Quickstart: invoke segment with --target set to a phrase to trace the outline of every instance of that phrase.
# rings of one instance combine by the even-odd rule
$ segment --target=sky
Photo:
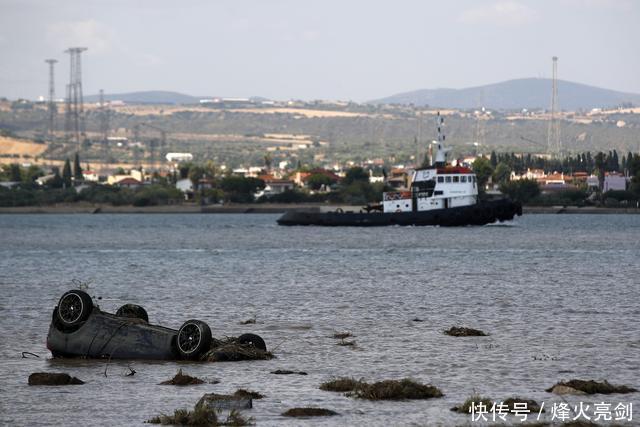
[[[151,90],[170,90],[198,96],[248,97],[259,96],[277,100],[298,99],[308,100],[321,99],[364,101],[418,89],[462,88],[527,77],[551,77],[552,56],[558,56],[558,74],[561,79],[627,92],[640,93],[640,1],[632,0],[438,0],[227,0],[0,0],[0,97],[34,99],[48,94],[48,58],[56,58],[56,96],[62,99],[69,76],[69,58],[63,50],[76,45],[89,48],[82,56],[83,94],[112,93]]]

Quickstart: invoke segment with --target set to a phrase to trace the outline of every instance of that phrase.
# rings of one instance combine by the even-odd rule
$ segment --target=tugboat
[[[279,225],[362,226],[406,225],[457,226],[480,225],[511,220],[517,215],[522,215],[522,205],[505,198],[483,201],[479,201],[477,177],[468,167],[447,165],[446,154],[452,149],[444,146],[445,135],[442,131],[443,120],[438,113],[438,138],[435,155],[430,166],[414,169],[412,176],[410,189],[406,191],[384,192],[381,205],[366,207],[359,212],[337,210],[333,212],[305,212],[295,211],[287,212],[277,220]]]

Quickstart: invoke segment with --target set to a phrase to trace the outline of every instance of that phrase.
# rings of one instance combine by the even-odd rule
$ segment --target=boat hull
[[[278,224],[286,226],[301,225],[334,226],[386,226],[390,225],[441,226],[457,226],[480,225],[511,220],[517,215],[523,214],[521,204],[507,199],[498,200],[486,201],[474,205],[443,209],[415,212],[384,213],[380,212],[371,213],[343,211],[325,212],[287,212],[277,220]]]

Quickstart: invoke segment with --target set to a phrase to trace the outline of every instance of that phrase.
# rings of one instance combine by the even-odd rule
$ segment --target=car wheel
[[[141,319],[148,323],[149,319],[146,310],[141,306],[133,304],[125,304],[119,308],[116,312],[116,316],[123,317]]]
[[[86,292],[79,290],[70,290],[64,294],[60,299],[56,311],[56,316],[62,325],[69,327],[78,325],[86,320],[93,310],[93,302],[91,298]]]
[[[210,348],[212,337],[210,328],[206,323],[201,321],[192,319],[185,322],[180,328],[176,338],[176,342],[178,351],[183,358],[192,360],[195,359]]]
[[[252,345],[256,348],[266,351],[267,350],[265,341],[259,336],[255,334],[248,333],[242,335],[238,337],[238,343],[245,345]]]

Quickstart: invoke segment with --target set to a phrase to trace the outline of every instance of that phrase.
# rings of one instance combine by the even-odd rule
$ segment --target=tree
[[[540,195],[540,189],[537,180],[527,179],[505,182],[500,185],[500,191],[513,200],[525,204],[536,197]]]
[[[265,188],[265,183],[263,180],[255,178],[249,178],[238,176],[229,176],[222,179],[220,183],[220,187],[225,193],[225,197],[228,201],[243,203],[252,202],[254,198],[254,195],[257,191]]]
[[[71,187],[71,179],[72,177],[71,166],[69,158],[67,158],[64,165],[63,170],[62,177],[63,185],[68,188]]]
[[[489,178],[493,172],[490,162],[487,158],[483,157],[478,157],[474,162],[472,166],[473,170],[476,175],[478,183],[478,190],[481,194],[484,192]]]
[[[22,181],[22,175],[20,166],[17,164],[12,164],[10,165],[9,174],[9,181],[15,182],[19,182]]]
[[[497,165],[492,175],[493,182],[501,184],[509,181],[511,176],[512,171],[510,166],[503,162],[497,163]]]
[[[195,191],[199,190],[199,181],[206,177],[206,170],[203,166],[199,165],[194,165],[189,169],[188,176],[192,183]]]
[[[314,173],[307,178],[307,185],[313,190],[319,190],[323,186],[329,186],[336,182],[333,179],[326,175],[319,173]]]
[[[353,183],[358,181],[369,182],[369,174],[361,167],[353,167],[347,171],[343,183],[346,187]]]
[[[497,156],[495,151],[492,151],[490,157],[490,163],[493,168],[495,168],[496,167],[498,163]]]
[[[604,189],[605,172],[607,164],[606,156],[603,152],[598,152],[595,157],[594,162],[595,160],[595,167],[599,180],[599,187],[601,191]]]
[[[74,159],[73,175],[76,181],[79,181],[83,180],[83,171],[80,162],[79,155],[76,151]]]

